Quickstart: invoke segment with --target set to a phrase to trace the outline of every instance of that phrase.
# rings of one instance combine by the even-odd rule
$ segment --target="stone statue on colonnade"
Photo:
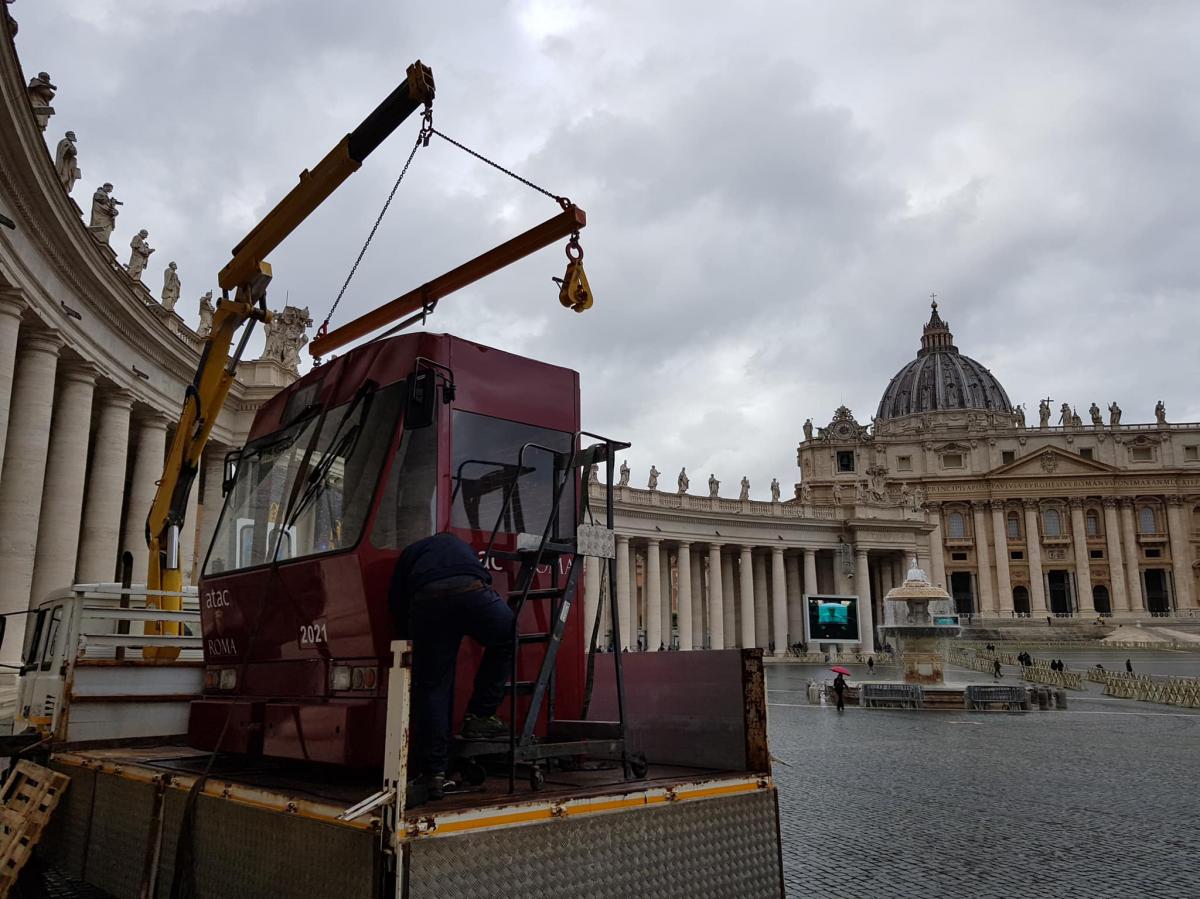
[[[708,480],[709,496],[711,498],[718,498],[720,484],[719,480],[715,478],[715,473],[710,473],[710,476]]]
[[[168,311],[172,311],[179,298],[181,290],[181,283],[178,275],[176,262],[170,261],[164,272],[164,282],[161,294],[162,307]]]
[[[811,441],[813,437],[813,427],[812,418],[807,418],[803,425],[804,441]]]
[[[1113,401],[1108,408],[1110,415],[1110,426],[1115,427],[1120,426],[1122,411],[1116,401]]]
[[[652,464],[649,474],[648,485],[648,490],[657,490],[658,486],[658,480],[660,473],[654,465]]]
[[[1160,400],[1156,404],[1154,412],[1157,424],[1160,426],[1164,426],[1168,424],[1166,417],[1165,406],[1164,401]]]
[[[749,493],[750,489],[750,484],[747,476],[743,476],[741,480],[741,487],[739,499],[744,502],[750,499]]]
[[[211,290],[201,297],[199,307],[199,326],[197,329],[197,335],[201,338],[208,338],[211,334],[215,309],[212,302],[213,295]]]
[[[139,281],[148,261],[149,257],[155,250],[147,244],[148,233],[147,229],[142,229],[131,239],[131,256],[127,268],[128,273],[133,280]]]
[[[689,479],[686,473],[686,467],[682,468],[678,477],[678,493],[682,495],[687,493],[690,483]]]
[[[1095,402],[1092,402],[1089,409],[1089,412],[1093,426],[1098,428],[1103,426],[1103,422],[1100,408],[1098,406]]]
[[[115,227],[115,220],[119,212],[116,207],[124,204],[112,196],[113,184],[105,183],[93,193],[89,228],[105,243],[109,243],[110,237]]]
[[[1039,402],[1039,428],[1049,428],[1051,415],[1050,398],[1045,398]]]
[[[777,478],[773,478],[770,487],[770,491],[772,502],[780,502],[780,486]]]
[[[82,176],[77,164],[77,156],[76,137],[73,131],[67,131],[57,145],[55,157],[55,166],[58,176],[66,191],[70,194],[76,181]]]
[[[55,96],[57,88],[51,83],[49,74],[45,72],[39,72],[37,76],[30,79],[27,89],[30,102],[40,130],[45,131],[50,117],[56,113],[50,105]]]
[[[630,470],[627,461],[623,461],[619,469],[619,479],[618,486],[623,487],[628,487],[630,479]]]

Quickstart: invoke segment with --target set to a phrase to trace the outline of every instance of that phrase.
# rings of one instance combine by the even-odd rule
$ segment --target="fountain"
[[[889,591],[884,598],[884,625],[879,629],[889,642],[894,642],[905,683],[926,686],[944,686],[944,672],[948,657],[948,641],[959,635],[961,630],[951,599],[945,590],[933,585],[914,557],[903,584]]]

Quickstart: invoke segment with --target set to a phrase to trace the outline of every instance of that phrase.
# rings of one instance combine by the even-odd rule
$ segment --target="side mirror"
[[[411,378],[404,412],[404,426],[407,431],[431,426],[435,420],[436,382],[434,373],[430,371],[420,371]]]
[[[222,497],[224,498],[232,488],[236,479],[237,469],[241,454],[241,450],[233,450],[226,454],[224,458],[224,462],[222,486]]]

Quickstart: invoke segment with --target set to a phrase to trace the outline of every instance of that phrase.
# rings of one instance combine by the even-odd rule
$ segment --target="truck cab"
[[[574,456],[580,419],[578,373],[444,334],[417,333],[371,342],[311,371],[260,409],[245,447],[229,459],[224,507],[203,567],[200,596],[206,668],[204,698],[193,704],[188,734],[194,747],[361,767],[380,765],[383,752],[391,640],[407,637],[388,605],[389,583],[399,555],[412,541],[448,529],[479,551],[516,549],[521,534],[542,534],[552,514],[554,485]],[[557,660],[555,694],[559,714],[575,714],[582,703],[584,663],[583,626],[578,617],[569,623]],[[573,538],[579,485],[575,477],[548,529],[556,540]],[[478,650],[468,643],[460,654],[456,718],[462,715]],[[511,562],[489,562],[497,591],[504,595],[512,583]],[[547,630],[546,609],[530,606],[523,631]],[[521,647],[527,670],[536,650]],[[553,562],[538,575],[549,580]]]
[[[14,734],[31,731],[56,744],[120,740],[185,733],[189,702],[199,694],[202,673],[196,588],[187,588],[181,597],[182,610],[169,612],[147,607],[147,590],[113,583],[78,584],[52,593],[32,609],[25,637],[13,725]],[[178,625],[179,635],[144,634],[144,623],[165,619]],[[147,658],[145,648],[172,648],[171,658]]]

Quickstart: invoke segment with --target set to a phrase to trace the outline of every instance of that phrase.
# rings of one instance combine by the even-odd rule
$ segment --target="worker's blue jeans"
[[[417,772],[446,772],[451,734],[458,650],[463,636],[469,636],[486,648],[476,675],[468,712],[479,717],[494,716],[503,698],[512,660],[513,613],[505,601],[490,587],[481,590],[426,599],[414,599],[411,609],[413,651],[412,716],[412,763]]]

